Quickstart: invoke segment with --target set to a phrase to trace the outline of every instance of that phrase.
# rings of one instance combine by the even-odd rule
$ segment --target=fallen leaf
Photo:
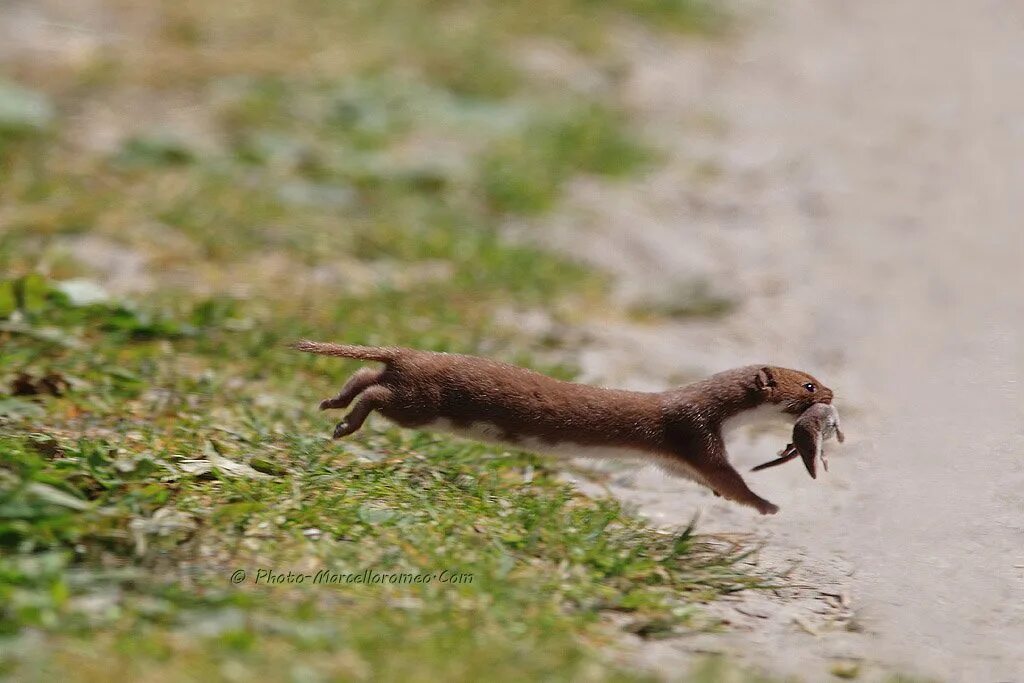
[[[184,472],[196,477],[213,477],[214,470],[224,476],[257,479],[269,479],[270,477],[245,463],[225,457],[218,452],[218,446],[211,440],[204,449],[205,459],[182,459],[177,462],[177,467]]]
[[[52,486],[37,482],[33,482],[26,487],[26,490],[46,502],[79,511],[87,510],[91,507],[88,502],[71,495]]]

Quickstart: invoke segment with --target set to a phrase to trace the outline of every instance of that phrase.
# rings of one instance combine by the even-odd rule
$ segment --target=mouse
[[[794,424],[791,443],[778,453],[779,457],[752,468],[753,472],[780,465],[800,455],[812,480],[817,478],[816,461],[820,458],[825,472],[829,471],[827,456],[823,449],[824,442],[835,437],[840,444],[846,439],[839,425],[839,416],[837,408],[830,403],[815,403],[799,416]]]

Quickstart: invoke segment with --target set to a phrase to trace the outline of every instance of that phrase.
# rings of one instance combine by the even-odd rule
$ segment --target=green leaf
[[[280,476],[286,474],[287,470],[285,468],[274,462],[260,457],[253,457],[249,463],[252,468],[258,471],[269,475]]]
[[[50,288],[45,278],[37,273],[31,273],[14,280],[13,290],[17,307],[21,310],[28,312],[38,312],[45,307],[47,294]]]
[[[0,318],[7,318],[18,308],[13,289],[13,284],[10,280],[0,282]]]

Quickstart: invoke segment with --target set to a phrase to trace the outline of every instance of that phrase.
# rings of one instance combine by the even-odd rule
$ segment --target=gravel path
[[[1004,1],[793,0],[751,5],[749,25],[727,44],[670,46],[632,35],[622,39],[633,69],[625,90],[634,107],[668,151],[668,164],[651,178],[616,190],[580,182],[551,236],[552,241],[619,272],[626,290],[657,290],[672,276],[682,281],[695,273],[744,304],[722,322],[643,327],[593,326],[594,345],[582,358],[592,380],[653,388],[681,377],[761,360],[809,369],[836,389],[849,441],[832,449],[832,472],[812,482],[798,463],[748,477],[753,489],[782,506],[780,515],[764,519],[649,470],[614,473],[611,489],[660,522],[683,523],[700,509],[702,531],[752,532],[765,541],[762,563],[777,570],[793,565],[792,581],[809,587],[749,596],[720,608],[734,627],[727,633],[643,644],[640,658],[669,674],[692,652],[728,652],[769,671],[820,680],[834,667],[859,666],[863,680],[894,670],[962,681],[1024,681],[1024,401],[1021,394],[1024,342],[1024,4]],[[772,457],[787,435],[762,433],[730,446],[733,460],[745,468]]]

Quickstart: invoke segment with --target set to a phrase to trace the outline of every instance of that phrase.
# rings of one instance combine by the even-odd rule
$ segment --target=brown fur
[[[666,469],[702,482],[718,494],[771,515],[779,508],[753,493],[729,462],[721,434],[722,421],[769,403],[795,418],[814,403],[831,403],[832,391],[804,372],[777,367],[754,365],[726,371],[683,387],[659,393],[647,393],[604,388],[558,380],[536,372],[482,358],[391,347],[370,347],[299,341],[292,348],[312,353],[383,362],[384,369],[358,371],[336,397],[321,402],[320,409],[354,407],[335,429],[335,438],[356,432],[373,409],[402,427],[426,427],[442,418],[459,428],[482,422],[495,426],[499,440],[513,444],[526,439],[552,445],[568,443],[581,446],[622,448],[647,454]]]

